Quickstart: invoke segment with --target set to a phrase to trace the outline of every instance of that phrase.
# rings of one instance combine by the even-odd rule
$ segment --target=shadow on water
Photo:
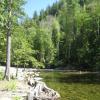
[[[56,82],[63,83],[61,82],[66,83],[75,83],[90,84],[100,84],[100,73],[80,73],[82,74],[78,73],[74,73],[60,72],[50,72],[48,73],[44,73],[44,76],[43,74],[44,79],[48,82]]]

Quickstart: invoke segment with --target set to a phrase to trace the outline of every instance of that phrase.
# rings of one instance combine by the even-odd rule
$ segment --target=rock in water
[[[43,78],[39,77],[34,77],[34,80],[37,81],[42,81]]]
[[[43,82],[39,81],[35,81],[34,87],[32,83],[31,82],[32,86],[28,94],[28,100],[56,100],[60,98],[60,94],[52,89],[48,88],[47,85]]]

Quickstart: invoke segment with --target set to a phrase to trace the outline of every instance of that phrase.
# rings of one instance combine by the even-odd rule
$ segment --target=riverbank
[[[18,71],[21,72],[25,71],[28,72],[67,72],[72,73],[73,72],[82,74],[83,72],[83,74],[88,73],[100,73],[100,71],[90,71],[86,70],[86,71],[79,70],[75,70],[61,69],[43,69],[29,68],[24,68],[26,69],[22,68],[18,68]],[[10,69],[10,73],[13,74],[15,74],[16,70],[16,67],[11,67]],[[0,69],[4,71],[5,70],[5,66],[0,66]]]
[[[11,67],[10,70],[11,79],[10,81],[6,81],[4,80],[0,81],[0,94],[1,98],[0,100],[15,100],[17,99],[12,99],[15,98],[22,98],[17,100],[38,100],[42,99],[40,100],[58,100],[59,97],[60,99],[60,94],[56,91],[48,87],[47,86],[41,79],[43,78],[39,77],[39,72],[36,72],[35,70],[35,72],[31,69],[23,70],[23,68],[19,68],[17,71],[18,72],[17,75],[18,75],[16,78],[15,74],[16,75],[16,68]],[[1,67],[0,69],[2,70],[0,71],[4,73],[5,69],[5,67]],[[14,79],[11,78],[13,77]],[[2,85],[3,83],[3,87]]]

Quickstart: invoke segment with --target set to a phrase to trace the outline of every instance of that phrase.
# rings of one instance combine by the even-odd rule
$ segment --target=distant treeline
[[[13,6],[13,14],[16,15],[20,11],[20,15],[16,16],[12,16],[12,24],[13,22],[12,29],[12,53],[11,57],[12,57],[11,61],[12,65],[28,67],[38,67],[42,68],[46,67],[53,68],[61,66],[65,66],[69,65],[76,66],[73,68],[77,69],[82,68],[80,69],[99,70],[100,68],[100,0],[60,0],[52,5],[53,6],[48,6],[46,10],[41,10],[40,14],[38,16],[37,12],[34,12],[33,18],[24,17],[24,18],[19,24],[18,18],[22,16],[22,18],[25,14],[22,10],[22,5],[24,4],[24,0],[21,0],[18,5],[17,1],[18,2],[19,1],[15,0]],[[3,3],[5,4],[3,7],[0,2],[0,14],[1,12],[0,19],[0,62],[6,62],[6,32],[5,28],[6,18],[5,19],[6,12],[3,12],[6,8],[6,2]],[[19,9],[14,9],[16,8],[21,8]]]

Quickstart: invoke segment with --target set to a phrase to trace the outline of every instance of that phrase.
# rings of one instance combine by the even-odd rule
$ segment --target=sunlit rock
[[[44,82],[38,81],[34,81],[34,83],[30,83],[31,87],[32,86],[28,94],[28,100],[58,100],[60,98],[60,94],[52,89],[47,87],[47,86]]]

